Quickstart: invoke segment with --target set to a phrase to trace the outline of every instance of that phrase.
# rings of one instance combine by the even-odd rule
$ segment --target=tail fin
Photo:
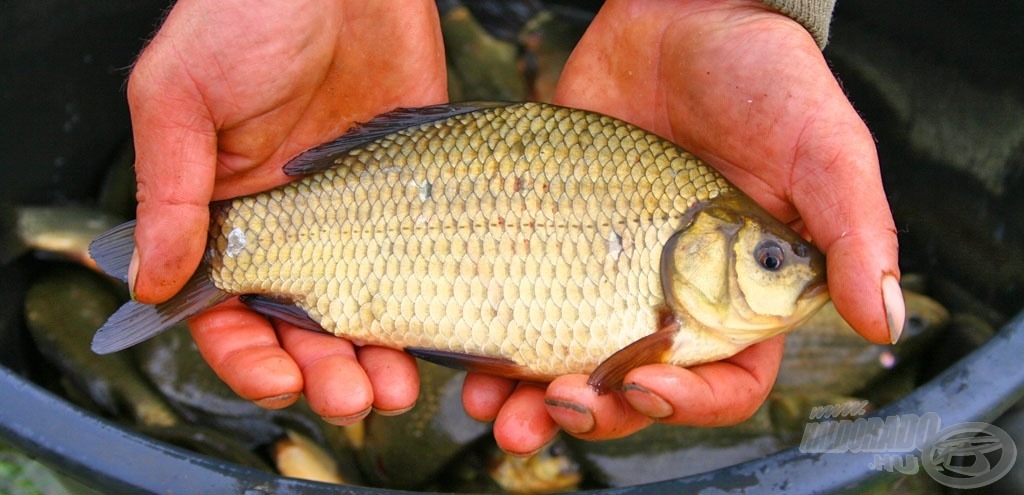
[[[136,222],[132,220],[124,223],[96,237],[89,246],[89,253],[100,269],[108,275],[127,283],[129,266],[134,247],[134,233]]]
[[[157,305],[151,305],[130,301],[119,308],[96,333],[92,342],[92,350],[99,354],[107,354],[121,350],[153,337],[169,327],[181,322],[226,299],[228,295],[213,284],[205,265],[200,265],[199,269],[178,293],[168,301]],[[134,246],[134,235],[135,221],[121,225],[97,237],[90,246],[90,254],[101,269],[112,276],[127,282],[128,268]]]

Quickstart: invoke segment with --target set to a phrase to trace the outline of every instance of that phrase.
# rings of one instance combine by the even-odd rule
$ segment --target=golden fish
[[[93,350],[102,353],[123,349],[236,293],[262,313],[364,343],[404,349],[418,357],[468,369],[543,382],[568,373],[591,373],[590,383],[602,392],[620,385],[624,374],[638,365],[661,362],[684,366],[727,358],[752,344],[788,330],[808,317],[828,299],[823,255],[763,210],[705,163],[662,138],[605,115],[539,103],[469,103],[396,110],[359,126],[334,141],[302,153],[284,168],[286,173],[306,177],[270,191],[213,204],[207,256],[202,266],[175,299],[153,307],[129,301],[95,334]],[[97,238],[91,250],[100,267],[125,279],[131,251],[133,223]]]

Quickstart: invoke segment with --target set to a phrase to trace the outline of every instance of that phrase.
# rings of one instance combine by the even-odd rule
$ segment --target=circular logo
[[[1017,449],[1011,437],[1001,428],[983,422],[969,422],[950,426],[939,431],[933,446],[922,453],[922,464],[925,471],[936,481],[948,487],[960,489],[970,489],[986,486],[1005,476],[1014,465],[1017,454]]]

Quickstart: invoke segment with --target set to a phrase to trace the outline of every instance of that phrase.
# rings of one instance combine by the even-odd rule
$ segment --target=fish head
[[[516,493],[551,493],[577,490],[582,480],[581,466],[573,457],[569,448],[563,440],[556,438],[540,450],[526,457],[508,453],[496,448],[486,468],[491,479],[507,492]]]
[[[951,315],[949,311],[937,301],[925,295],[909,290],[903,290],[906,309],[906,322],[899,344],[924,334],[931,333],[935,330],[944,326],[950,321]]]
[[[688,225],[674,235],[666,245],[662,260],[662,277],[667,305],[681,322],[694,323],[728,341],[738,349],[791,329],[810,317],[829,300],[824,255],[812,244],[766,212],[747,196],[735,191],[718,196],[701,206],[692,216]]]

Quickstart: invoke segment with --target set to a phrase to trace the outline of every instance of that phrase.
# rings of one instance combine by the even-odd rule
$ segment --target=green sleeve
[[[819,47],[823,49],[827,43],[832,12],[836,0],[762,0],[764,4],[797,21],[807,29],[816,41]]]

